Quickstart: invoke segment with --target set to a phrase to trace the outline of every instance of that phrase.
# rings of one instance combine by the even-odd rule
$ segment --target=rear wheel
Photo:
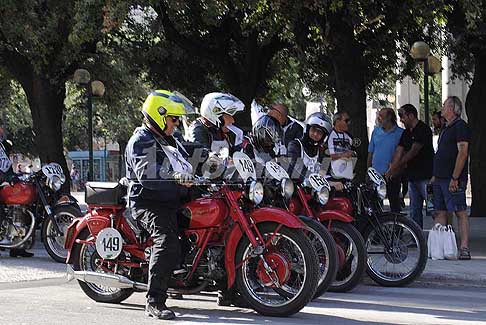
[[[275,223],[265,223],[258,226],[264,242],[268,242],[264,253],[260,255],[253,255],[254,250],[247,237],[242,238],[239,244],[236,255],[236,265],[241,264],[237,271],[236,280],[238,291],[253,309],[262,315],[282,317],[294,314],[301,310],[313,298],[318,282],[318,267],[316,254],[309,240],[300,229],[291,229]]]
[[[383,286],[405,286],[413,281],[423,273],[427,260],[427,248],[425,239],[422,231],[418,225],[412,220],[403,215],[394,213],[388,213],[379,217],[380,225],[379,227],[368,226],[365,231],[365,244],[368,256],[367,263],[367,273],[374,281]]]
[[[343,260],[337,273],[336,278],[329,289],[329,291],[338,292],[346,292],[355,288],[359,283],[366,269],[366,251],[363,238],[356,228],[350,224],[339,221],[332,221],[330,231],[337,245],[341,248],[344,253]]]
[[[134,290],[125,288],[121,289],[108,287],[78,280],[79,285],[86,295],[97,302],[110,303],[119,303],[125,300],[133,294]],[[103,273],[110,273],[98,266],[96,262],[100,257],[96,250],[95,243],[91,244],[75,244],[72,253],[73,267],[75,271],[87,271]],[[85,241],[90,235],[89,231],[86,227],[80,234],[78,238]]]

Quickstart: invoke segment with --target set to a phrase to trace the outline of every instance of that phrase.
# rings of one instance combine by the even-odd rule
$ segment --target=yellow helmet
[[[186,109],[190,109],[192,103],[183,96],[178,94],[177,92],[171,92],[167,90],[157,90],[151,92],[148,96],[143,105],[143,114],[149,123],[161,133],[166,129],[166,116],[182,116],[186,114]]]

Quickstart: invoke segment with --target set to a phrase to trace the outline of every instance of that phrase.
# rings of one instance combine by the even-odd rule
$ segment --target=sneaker
[[[468,248],[461,248],[460,250],[460,254],[458,258],[460,260],[470,260],[471,258],[470,252]]]
[[[145,310],[145,315],[149,317],[152,317],[163,320],[171,320],[176,318],[176,317],[175,313],[171,310],[164,304],[147,303]]]

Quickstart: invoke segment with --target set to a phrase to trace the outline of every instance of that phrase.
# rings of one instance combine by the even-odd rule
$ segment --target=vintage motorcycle
[[[309,226],[317,224],[319,228],[325,228],[328,235],[321,236],[327,239],[331,235],[331,241],[335,242],[336,251],[335,276],[327,277],[321,271],[321,279],[316,295],[325,291],[323,287],[335,292],[348,292],[358,285],[365,271],[366,259],[366,252],[363,239],[359,231],[351,225],[354,220],[352,216],[338,209],[333,209],[325,206],[329,200],[331,188],[327,180],[317,173],[313,173],[306,176],[302,183],[296,185],[295,191],[292,190],[293,195],[287,190],[288,195],[283,195],[286,191],[284,189],[291,186],[283,183],[288,175],[284,168],[274,162],[270,161],[266,163],[266,170],[275,179],[282,178],[280,196],[278,191],[273,191],[274,195],[265,195],[266,199],[273,198],[273,204],[287,209],[294,214],[300,216],[305,220],[310,220]],[[328,245],[322,244],[315,247],[321,260],[333,255],[326,255]]]
[[[245,154],[238,152],[232,156],[236,169],[246,182],[233,183],[225,182],[206,184],[206,180],[195,182],[206,192],[202,197],[186,203],[180,212],[179,219],[183,228],[181,246],[187,246],[184,262],[187,272],[172,276],[169,285],[171,293],[192,294],[204,291],[214,291],[235,287],[252,308],[262,315],[275,316],[289,316],[301,310],[314,296],[318,280],[318,265],[316,253],[303,231],[307,228],[300,220],[287,211],[276,208],[257,208],[263,198],[263,185],[257,181],[253,163]],[[99,302],[118,303],[128,298],[134,291],[147,291],[148,255],[152,241],[125,212],[124,192],[119,185],[112,187],[89,184],[98,195],[88,195],[89,211],[83,218],[77,218],[67,230],[65,246],[69,251],[67,262],[69,277],[78,279],[81,288],[92,299]]]
[[[344,197],[332,197],[326,207],[340,210],[354,216],[356,220],[356,227],[361,233],[365,241],[365,245],[368,256],[366,272],[371,279],[383,286],[403,286],[412,282],[422,274],[427,262],[427,245],[422,230],[413,220],[401,214],[384,211],[382,201],[386,195],[386,183],[383,177],[373,168],[368,168],[366,182],[356,184],[349,181],[344,184]]]
[[[59,194],[60,189],[65,180],[65,176],[60,165],[56,163],[51,163],[44,166],[37,172],[20,176],[18,182],[14,184],[3,183],[0,188],[0,207],[2,211],[0,215],[0,248],[30,248],[34,242],[36,227],[42,225],[41,238],[48,253],[55,261],[64,263],[68,254],[64,247],[64,232],[74,219],[82,214],[76,199],[69,195]]]

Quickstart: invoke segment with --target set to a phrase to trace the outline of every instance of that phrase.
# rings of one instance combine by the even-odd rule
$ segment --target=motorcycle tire
[[[344,256],[345,260],[343,265],[337,272],[336,278],[330,286],[329,291],[334,292],[348,292],[355,288],[360,282],[365,272],[366,268],[367,255],[363,238],[357,229],[350,224],[339,221],[332,221],[329,229],[336,243],[344,252]]]
[[[110,290],[106,290],[94,284],[85,282],[78,280],[79,285],[85,294],[96,302],[109,303],[117,304],[127,299],[133,294],[134,290],[129,288]],[[94,262],[92,259],[98,256],[94,247],[94,244],[75,244],[71,253],[72,254],[73,268],[76,271],[96,271],[93,269],[87,269],[87,265],[83,261],[84,254],[88,251],[88,245],[94,249],[94,256],[91,256],[91,261],[90,266],[93,266]],[[85,240],[91,235],[87,228],[82,231],[78,237],[78,239]]]
[[[329,289],[336,277],[339,268],[337,249],[336,244],[332,235],[324,225],[317,221],[303,216],[300,220],[304,221],[311,230],[305,232],[307,236],[310,240],[317,254],[319,262],[319,279],[318,284],[314,298],[315,299],[321,296]]]
[[[56,236],[52,235],[54,226],[50,218],[46,218],[43,222],[42,231],[42,241],[47,252],[52,259],[59,263],[66,263],[67,251],[64,247],[64,234],[61,236]],[[68,205],[56,207],[53,212],[61,231],[66,231],[68,227],[75,218],[83,216],[81,210],[74,206]],[[63,221],[59,222],[62,217]]]
[[[261,283],[266,274],[270,278],[269,273],[262,269],[263,260],[259,256],[252,256],[252,247],[247,237],[243,237],[238,246],[235,259],[236,265],[242,264],[237,270],[236,279],[237,290],[252,309],[262,315],[276,317],[284,317],[292,315],[298,312],[310,302],[314,296],[319,277],[318,272],[318,262],[316,253],[311,243],[302,230],[282,226],[275,235],[274,231],[281,225],[271,222],[266,222],[258,225],[258,229],[263,237],[267,239],[272,238],[270,245],[266,249],[264,260],[272,266],[273,274],[282,271],[282,265],[285,272],[289,270],[284,267],[292,267],[291,273],[286,273],[285,283],[279,283],[278,288],[275,284]],[[301,284],[299,290],[288,290],[290,281]],[[259,290],[269,290],[270,296],[263,292],[263,299],[259,295]],[[294,268],[299,262],[303,262],[303,267]],[[291,244],[297,251],[289,251]],[[272,304],[271,298],[280,300]],[[283,295],[296,293],[293,297]],[[302,280],[299,272],[303,272]],[[273,254],[274,259],[268,258]],[[290,255],[292,262],[288,261]],[[282,281],[282,276],[277,278]],[[291,253],[297,253],[297,257]],[[284,261],[281,265],[278,261]]]
[[[365,245],[368,255],[366,272],[371,279],[382,286],[389,287],[401,287],[409,284],[421,275],[426,265],[427,259],[427,244],[421,228],[412,220],[401,214],[389,212],[379,216],[380,226],[384,235],[380,237],[379,230],[374,228],[371,224],[366,227],[364,234]],[[416,257],[417,261],[413,266],[411,270],[398,277],[394,277],[394,273],[383,272],[377,269],[373,263],[373,256],[380,256],[381,260],[396,265],[402,264],[409,258],[411,249],[416,248]],[[406,231],[412,241],[403,242],[401,238]],[[383,248],[375,249],[374,246],[383,246]],[[382,242],[386,240],[386,245]]]

